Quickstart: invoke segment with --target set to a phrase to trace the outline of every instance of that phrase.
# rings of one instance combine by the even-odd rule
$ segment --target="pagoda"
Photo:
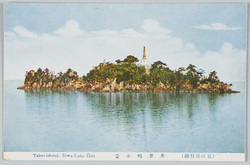
[[[151,64],[147,61],[145,51],[145,45],[143,48],[143,57],[139,64],[138,65],[138,66],[142,66],[145,67],[147,75],[148,74],[150,73]]]

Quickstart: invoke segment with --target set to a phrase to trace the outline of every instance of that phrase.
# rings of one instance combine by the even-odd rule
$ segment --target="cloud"
[[[235,81],[245,81],[246,79],[245,71],[246,69],[246,52],[242,50],[235,49],[231,43],[225,42],[222,46],[219,52],[215,52],[207,51],[204,55],[201,61],[202,64],[205,65],[207,70],[212,71],[214,70],[218,72],[218,75],[221,80],[230,82]],[[207,63],[207,65],[204,64]]]
[[[215,23],[213,24],[209,25],[211,26],[207,25],[194,26],[194,28],[198,29],[209,30],[238,30],[242,28],[238,27],[229,27],[226,25],[222,23]]]
[[[5,32],[5,79],[23,79],[26,71],[40,67],[55,70],[55,72],[66,71],[69,67],[78,72],[78,75],[81,76],[86,73],[105,59],[105,61],[115,62],[116,58],[122,60],[128,55],[133,55],[139,59],[142,59],[143,46],[146,46],[146,52],[147,58],[151,63],[160,60],[166,63],[173,70],[182,67],[186,67],[190,64],[194,64],[198,69],[201,68],[205,70],[207,74],[215,70],[221,80],[226,82],[235,81],[245,81],[246,51],[235,49],[231,43],[225,42],[217,52],[213,51],[208,51],[201,54],[193,43],[184,43],[181,38],[172,37],[169,29],[161,27],[156,20],[146,19],[141,26],[141,30],[137,30],[130,28],[119,31],[104,29],[97,31],[86,31],[81,29],[77,21],[73,20],[69,21],[62,27],[49,34],[36,34],[27,30],[22,27],[15,27],[13,31]]]
[[[122,33],[130,35],[138,35],[138,31],[137,33],[134,29],[130,28],[131,29],[126,29],[122,30]]]
[[[69,20],[71,21],[66,22],[66,24],[61,28],[55,31],[54,33],[62,36],[71,37],[79,37],[85,34],[85,31],[80,29],[79,24],[78,22],[74,20]]]
[[[98,31],[93,31],[92,33],[97,35],[106,36],[114,35],[118,35],[118,32],[110,30],[100,30]]]
[[[167,34],[171,33],[171,31],[167,29],[161,27],[157,21],[155,20],[149,19],[145,19],[142,26],[141,27],[145,32],[150,33],[163,33]]]
[[[28,30],[21,26],[17,26],[13,28],[14,32],[16,32],[19,36],[20,34],[20,37],[34,38],[38,36],[32,32],[28,31]]]
[[[195,48],[194,44],[189,43],[185,45],[185,48],[191,50],[195,50]]]

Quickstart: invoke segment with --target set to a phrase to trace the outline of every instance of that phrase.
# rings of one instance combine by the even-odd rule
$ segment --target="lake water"
[[[233,94],[184,93],[140,93],[130,92],[108,93],[69,91],[43,90],[16,90],[17,87],[23,85],[23,81],[4,81],[4,151],[46,152],[50,151],[55,152],[71,152],[75,151],[83,152],[87,151],[96,152],[106,151],[107,152],[123,152],[127,151],[140,152],[185,152],[244,153],[245,129],[245,83],[235,83],[233,89],[241,91],[241,93]]]

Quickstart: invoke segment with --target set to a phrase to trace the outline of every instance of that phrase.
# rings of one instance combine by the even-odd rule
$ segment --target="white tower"
[[[140,66],[144,66],[146,70],[146,73],[149,74],[150,72],[151,64],[147,61],[145,51],[145,45],[143,48],[143,57],[141,61],[138,65]]]

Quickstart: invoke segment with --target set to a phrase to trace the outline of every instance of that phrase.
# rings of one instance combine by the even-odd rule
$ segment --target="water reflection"
[[[225,153],[230,152],[244,152],[245,104],[245,96],[243,92],[239,94],[223,94],[195,93],[134,93],[130,92],[112,93],[87,92],[58,90],[16,90],[16,86],[20,86],[23,82],[6,85],[5,89],[4,121],[5,119],[5,151],[56,151],[77,151],[81,152],[86,151],[127,152],[125,151],[144,152],[150,151],[161,152],[221,152]]]
[[[231,94],[190,93],[147,93],[125,92],[110,93],[55,90],[25,90],[25,110],[29,119],[35,123],[37,128],[44,128],[44,131],[39,131],[39,137],[43,139],[55,134],[55,141],[62,139],[72,139],[75,143],[73,145],[81,151],[79,144],[85,149],[89,151],[96,151],[96,148],[102,151],[113,151],[120,150],[115,148],[118,144],[122,151],[128,151],[132,149],[134,151],[166,151],[166,147],[171,152],[176,151],[181,148],[185,151],[192,148],[191,144],[199,146],[202,145],[202,138],[214,139],[216,134],[221,131],[218,126],[221,121],[224,112],[222,108],[233,99]],[[184,142],[188,140],[190,145],[186,149]],[[221,143],[219,136],[217,141]],[[49,132],[47,127],[51,127]],[[70,144],[66,146],[70,149]],[[95,143],[96,147],[91,145]],[[207,134],[205,130],[209,130]],[[228,131],[229,136],[231,131]],[[162,144],[158,143],[159,140]]]
[[[156,130],[161,131],[161,128],[169,122],[181,120],[187,120],[192,127],[193,116],[197,113],[204,113],[211,120],[215,121],[216,104],[218,100],[226,96],[227,94],[222,95],[220,94],[215,94],[181,93],[142,93],[126,92],[112,93],[90,92],[69,91],[63,90],[25,90],[25,101],[28,111],[33,110],[29,113],[38,113],[39,115],[49,113],[53,116],[53,112],[57,110],[65,111],[70,116],[74,116],[76,109],[83,109],[82,104],[86,104],[90,111],[92,111],[101,123],[104,125],[102,126],[116,124],[123,130],[129,134],[139,127],[142,128],[142,133],[146,134],[146,129],[147,125],[152,125]]]
[[[107,121],[113,120],[117,124],[124,125],[124,122],[132,127],[139,122],[142,122],[145,128],[147,124],[143,122],[146,121],[146,117],[151,119],[146,122],[152,122],[155,128],[159,128],[163,126],[161,125],[174,118],[188,120],[191,122],[193,117],[197,112],[199,113],[203,112],[207,115],[213,115],[210,119],[215,119],[214,114],[216,110],[216,102],[227,95],[206,93],[202,94],[196,93],[136,93],[130,92],[110,93],[88,92],[84,94],[87,96],[87,101],[91,106],[91,110],[93,111],[103,119]]]
[[[169,113],[177,113],[183,117],[187,119],[191,119],[197,110],[203,109],[207,109],[209,111],[216,111],[215,107],[218,100],[228,95],[229,94],[217,94],[205,93],[201,94],[197,93],[140,93],[126,92],[112,93],[90,92],[69,91],[63,90],[25,90],[25,101],[27,106],[34,108],[45,110],[51,109],[51,107],[59,108],[62,107],[66,108],[70,111],[74,110],[79,102],[83,102],[87,101],[87,103],[91,108],[94,111],[103,118],[110,119],[110,117],[114,116],[118,119],[128,123],[136,121],[137,115],[142,115],[145,111],[149,111],[154,121],[160,122],[163,116],[165,116]]]
[[[30,112],[31,113],[37,113],[42,114],[51,113],[56,110],[60,110],[64,111],[66,108],[66,110],[69,115],[75,111],[78,105],[78,91],[55,90],[54,90],[24,90],[25,92],[25,100],[26,110]]]
[[[87,103],[90,105],[90,109],[95,115],[100,117],[100,119],[103,124],[103,126],[108,125],[119,125],[121,129],[128,133],[132,133],[135,128],[137,121],[137,114],[141,112],[145,107],[147,102],[142,100],[143,99],[148,98],[142,96],[131,94],[133,93],[107,93],[91,92],[87,92],[83,94],[84,96],[85,94]]]

